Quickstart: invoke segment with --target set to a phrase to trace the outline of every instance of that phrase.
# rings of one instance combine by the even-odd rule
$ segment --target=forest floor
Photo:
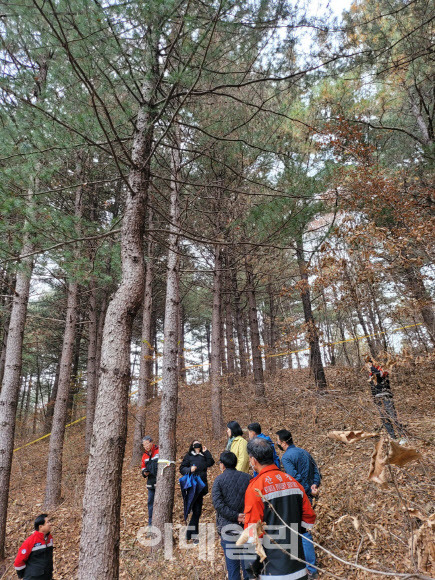
[[[252,383],[239,381],[234,388],[224,387],[224,416],[226,421],[237,420],[245,430],[249,422],[260,421],[264,432],[275,440],[275,432],[282,427],[292,431],[295,443],[311,452],[319,465],[323,477],[320,495],[315,508],[317,517],[313,539],[337,557],[373,570],[368,572],[350,567],[320,549],[316,549],[319,567],[330,573],[322,573],[321,578],[362,579],[382,578],[374,570],[402,573],[416,571],[417,556],[410,556],[409,540],[416,544],[419,529],[427,516],[435,512],[435,438],[433,413],[435,406],[435,370],[429,363],[420,367],[418,374],[412,369],[392,373],[392,386],[400,419],[408,426],[410,446],[421,452],[422,460],[412,462],[401,468],[393,466],[388,470],[389,483],[383,488],[367,479],[375,440],[367,439],[349,445],[327,437],[330,430],[375,430],[380,423],[376,407],[372,402],[366,374],[344,369],[328,369],[329,389],[322,394],[316,393],[307,370],[283,370],[266,380],[267,405],[259,405],[254,401]],[[141,543],[139,530],[147,524],[146,485],[139,468],[130,468],[130,460],[134,420],[130,412],[129,431],[123,475],[121,530],[120,578],[125,579],[225,579],[225,565],[218,538],[204,550],[192,545],[183,550],[175,541],[172,560],[154,556]],[[64,452],[63,503],[51,516],[55,543],[55,580],[73,580],[77,574],[81,520],[81,506],[86,464],[84,452],[84,422],[67,429]],[[33,518],[42,511],[47,460],[48,438],[15,453],[8,516],[7,569],[1,579],[16,578],[12,562],[20,544],[31,533]],[[199,438],[210,450],[217,461],[226,440],[213,441],[211,435],[210,390],[208,383],[180,387],[177,435],[177,468],[192,439]],[[152,401],[147,412],[147,432],[157,439],[159,403],[157,399]],[[201,523],[214,523],[215,516],[210,493],[205,500]],[[181,495],[177,484],[175,495],[174,523],[183,524]],[[209,471],[210,485],[220,472],[217,463]],[[435,576],[435,562],[425,569],[426,576]]]

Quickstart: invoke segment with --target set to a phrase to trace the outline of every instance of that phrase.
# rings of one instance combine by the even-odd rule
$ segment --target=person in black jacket
[[[241,580],[240,568],[245,580],[249,577],[245,567],[244,559],[240,557],[241,548],[234,546],[242,530],[241,525],[244,521],[244,496],[251,478],[249,474],[236,470],[237,458],[235,454],[229,451],[225,451],[220,456],[220,468],[223,473],[215,479],[212,490],[212,499],[216,512],[217,529],[220,536],[228,573],[228,580]]]
[[[148,504],[148,525],[151,526],[152,524],[153,506],[154,502],[156,481],[159,455],[159,447],[153,443],[153,439],[149,436],[144,436],[142,441],[144,450],[141,467],[142,476],[147,479],[148,499],[147,506]]]
[[[189,473],[193,473],[201,478],[205,485],[205,487],[192,505],[192,515],[186,533],[186,539],[191,540],[195,535],[194,543],[198,543],[199,521],[202,512],[203,498],[208,492],[207,473],[207,469],[212,466],[215,462],[211,454],[206,447],[201,444],[198,440],[194,440],[191,444],[188,452],[185,456],[180,466],[180,472],[183,476]]]
[[[26,580],[52,580],[53,576],[53,539],[51,533],[51,522],[47,514],[41,514],[35,519],[34,526],[34,532],[24,541],[19,550],[14,565],[18,578]]]

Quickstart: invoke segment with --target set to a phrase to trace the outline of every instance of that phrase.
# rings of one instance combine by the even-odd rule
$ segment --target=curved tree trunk
[[[150,161],[153,137],[154,110],[149,106],[154,92],[154,86],[152,80],[147,80],[142,88],[143,102],[138,112],[133,136],[132,155],[133,165],[130,172],[121,231],[121,249],[122,281],[109,305],[105,319],[101,351],[100,377],[89,460],[86,477],[83,504],[83,520],[80,549],[78,579],[85,580],[96,578],[103,580],[117,580],[119,573],[119,551],[121,484],[122,469],[127,431],[127,412],[130,377],[130,345],[133,321],[143,299],[144,283],[144,267],[143,244],[144,222],[150,176]],[[150,48],[150,56],[153,60],[153,65],[150,69],[150,78],[156,79],[157,57],[155,48]],[[153,36],[150,31],[149,43]]]
[[[27,313],[30,285],[33,268],[33,259],[26,256],[33,251],[34,247],[29,234],[27,230],[27,221],[24,225],[24,239],[21,253],[20,268],[17,273],[16,281],[6,345],[3,383],[0,395],[0,533],[0,559],[4,558],[4,553],[9,487],[13,453],[16,415],[20,385],[22,362],[22,352],[24,332]],[[38,181],[36,177],[28,192],[28,210],[30,215],[33,210],[33,194],[38,188]]]

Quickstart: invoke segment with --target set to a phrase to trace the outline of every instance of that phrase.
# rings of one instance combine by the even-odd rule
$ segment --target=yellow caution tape
[[[387,334],[387,331],[380,331],[375,333],[348,339],[320,345],[321,348],[334,345],[360,340],[362,339],[376,336],[380,334]],[[264,355],[266,359],[269,358],[289,355],[310,350],[310,347],[306,348],[274,354]],[[20,447],[13,450],[15,452],[40,441],[50,436],[51,432],[45,435]],[[388,332],[390,333],[404,329],[422,325],[424,323],[417,323],[415,324],[399,327]],[[74,425],[84,420],[87,416],[84,416],[66,425],[66,428]],[[208,362],[186,367],[183,370],[205,366],[209,364]],[[162,380],[162,377],[158,377],[154,381],[150,382],[150,385],[156,384]],[[137,390],[131,392],[131,394],[135,394],[139,391]]]
[[[38,442],[50,436],[51,432],[37,439],[27,443],[22,446],[17,448],[13,451],[14,453],[28,446]],[[66,428],[78,423],[86,419],[86,416],[84,416],[80,418],[72,422],[71,422],[65,426]]]

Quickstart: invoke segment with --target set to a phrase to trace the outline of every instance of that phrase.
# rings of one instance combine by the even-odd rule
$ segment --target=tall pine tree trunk
[[[48,456],[47,474],[44,505],[47,510],[55,508],[61,501],[62,467],[64,437],[67,419],[71,384],[71,372],[76,336],[76,330],[78,314],[78,283],[75,279],[68,283],[67,296],[67,305],[65,323],[65,329],[62,348],[58,389],[54,409]],[[76,234],[79,238],[80,222],[82,215],[83,201],[82,196],[84,191],[79,187],[76,191],[75,204]],[[78,180],[83,181],[83,172],[82,161],[80,158],[77,165],[76,176]],[[77,249],[75,253],[77,258],[79,254]]]
[[[273,285],[269,282],[267,289],[269,301],[269,354],[271,355],[268,359],[268,369],[271,374],[273,374],[276,372],[277,364],[277,359],[274,355],[276,350],[276,334],[277,336],[276,325],[277,307],[273,291]]]
[[[223,432],[224,426],[223,421],[222,398],[221,365],[221,299],[222,261],[221,248],[217,245],[215,249],[213,295],[212,318],[211,347],[211,363],[210,368],[212,419],[212,431],[214,439],[219,439]]]
[[[249,309],[249,317],[253,366],[255,389],[255,395],[258,400],[264,399],[265,394],[262,357],[258,319],[257,305],[256,302],[254,276],[252,267],[248,257],[245,262],[247,285],[246,292],[247,290]]]
[[[153,525],[159,528],[164,538],[164,524],[172,521],[172,516],[174,501],[175,468],[176,452],[176,422],[177,416],[179,371],[178,366],[179,312],[179,238],[180,232],[179,183],[181,160],[180,145],[181,139],[176,135],[176,145],[172,152],[172,168],[173,174],[171,186],[171,202],[170,213],[171,219],[169,239],[168,268],[164,325],[164,337],[162,383],[161,389],[162,393],[159,422],[159,459],[155,499],[153,514]]]
[[[147,38],[149,59],[153,61],[149,67],[149,76],[142,89],[143,102],[136,117],[132,143],[132,165],[130,172],[121,231],[121,259],[122,281],[111,301],[106,313],[101,351],[100,377],[89,461],[87,470],[83,502],[83,515],[78,574],[79,580],[97,579],[102,580],[117,580],[119,573],[119,548],[120,524],[121,481],[127,431],[127,413],[130,378],[130,346],[133,321],[143,299],[144,281],[143,235],[150,176],[150,160],[152,148],[155,111],[150,104],[154,93],[154,81],[158,77],[157,64],[157,44],[154,33],[150,30]]]
[[[247,367],[247,358],[246,354],[244,332],[243,321],[240,303],[240,293],[238,292],[237,277],[237,273],[234,267],[231,276],[232,289],[233,295],[237,337],[241,377],[246,377],[248,372]]]
[[[136,416],[131,464],[131,466],[139,465],[143,454],[142,439],[145,434],[146,416],[146,405],[151,396],[152,364],[152,319],[153,297],[152,290],[154,271],[153,253],[154,245],[152,238],[149,238],[147,246],[148,259],[146,265],[145,289],[144,294],[142,318],[142,337],[139,373],[138,398],[138,402],[136,410]],[[148,227],[152,230],[153,222],[153,215],[151,205],[148,208]]]
[[[227,351],[228,373],[228,385],[231,389],[234,385],[235,365],[235,357],[234,334],[231,303],[231,295],[230,280],[227,271],[224,278],[225,282],[224,304],[225,312],[225,327]]]
[[[27,312],[30,284],[33,267],[33,261],[31,257],[25,257],[35,249],[28,231],[27,221],[24,225],[24,239],[21,252],[20,267],[17,274],[6,345],[3,383],[0,395],[0,533],[0,560],[4,558],[4,554],[9,487],[13,453],[16,415],[21,377],[23,338]],[[28,192],[28,201],[27,205],[30,216],[33,211],[33,194],[38,188],[38,180],[36,177]]]
[[[95,280],[93,277],[90,282],[90,288],[88,310],[88,317],[89,321],[88,328],[88,342],[87,365],[87,383],[86,406],[85,446],[85,453],[89,453],[94,418],[97,386],[97,333],[98,329],[97,320],[97,289]]]
[[[185,383],[187,379],[186,363],[184,354],[185,350],[185,314],[183,305],[180,299],[179,310],[179,316],[178,321],[179,329],[178,352],[178,359],[179,377],[181,381]]]
[[[303,245],[302,234],[296,238],[296,254],[302,286],[301,291],[301,298],[303,306],[305,323],[307,327],[307,337],[310,348],[310,366],[313,373],[316,386],[319,389],[325,389],[327,386],[326,377],[322,361],[320,349],[318,332],[312,311],[312,307],[308,277],[307,266],[305,259]]]

